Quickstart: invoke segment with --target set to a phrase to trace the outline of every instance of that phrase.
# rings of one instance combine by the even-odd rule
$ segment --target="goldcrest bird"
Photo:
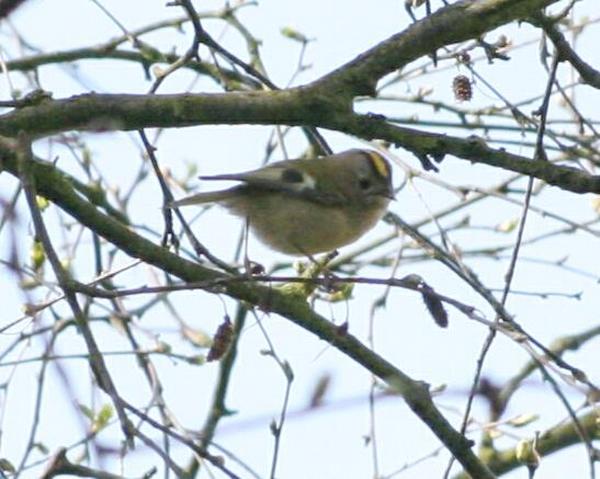
[[[276,251],[291,255],[310,255],[330,251],[353,242],[372,228],[385,213],[389,202],[394,196],[390,164],[382,155],[372,150],[353,149],[317,159],[304,159],[281,161],[256,170],[241,173],[199,177],[205,180],[236,180],[243,184],[224,190],[200,193],[172,202],[169,207],[214,203],[222,205],[233,214],[246,219],[251,230],[266,244]]]

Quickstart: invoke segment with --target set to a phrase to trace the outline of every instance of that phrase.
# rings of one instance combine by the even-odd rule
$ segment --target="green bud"
[[[281,28],[280,33],[284,36],[293,40],[303,43],[307,43],[310,41],[305,35],[289,26],[288,26]]]
[[[45,252],[42,243],[36,239],[33,243],[31,247],[30,254],[30,258],[32,267],[35,272],[39,272],[43,265],[46,259]]]
[[[527,425],[539,419],[539,415],[535,414],[521,414],[509,420],[507,423],[514,427],[522,427]]]
[[[93,431],[99,431],[106,427],[112,418],[114,414],[113,407],[109,404],[104,404],[97,413],[93,421],[92,427]]]
[[[50,203],[45,197],[38,195],[36,195],[36,202],[37,206],[40,211],[45,211],[43,210],[47,209],[50,204]]]
[[[338,302],[347,300],[351,298],[354,287],[354,284],[350,283],[344,283],[336,286],[337,290],[329,295],[328,300],[331,302]]]
[[[516,446],[515,451],[516,459],[522,464],[526,465],[530,467],[538,467],[541,461],[541,458],[535,447],[534,441],[522,439]]]

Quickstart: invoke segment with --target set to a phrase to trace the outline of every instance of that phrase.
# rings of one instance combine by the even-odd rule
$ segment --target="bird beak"
[[[383,197],[388,199],[391,200],[395,201],[395,192],[393,187],[391,184],[384,187],[383,185],[379,188],[372,190],[371,195]]]
[[[393,186],[390,184],[387,189],[388,190],[385,190],[383,194],[384,196],[392,201],[394,201],[396,200],[395,196],[395,192]]]

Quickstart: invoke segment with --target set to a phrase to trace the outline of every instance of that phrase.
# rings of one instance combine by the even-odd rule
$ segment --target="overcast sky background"
[[[370,429],[367,398],[371,377],[348,359],[284,319],[259,315],[279,355],[290,362],[295,374],[288,419],[284,429],[277,476],[283,478],[372,477],[372,452],[363,442]],[[240,10],[239,18],[261,41],[261,55],[269,75],[276,84],[285,86],[296,69],[300,44],[281,36],[280,29],[290,25],[313,39],[304,60],[312,66],[295,81],[303,84],[343,64],[411,23],[401,1],[322,1],[287,2],[267,0]],[[399,289],[392,292],[385,308],[375,315],[375,349],[410,376],[448,389],[435,401],[452,423],[459,425],[478,354],[487,330],[451,309],[449,329],[437,329],[417,295]],[[514,279],[514,290],[582,293],[582,301],[561,297],[510,296],[507,307],[530,333],[546,343],[557,337],[589,328],[598,322],[598,246],[594,237],[580,233],[555,238],[525,250]],[[268,346],[254,319],[250,316],[240,344],[240,351],[227,403],[237,414],[223,420],[215,440],[245,461],[263,477],[267,477],[272,458],[271,419],[278,416],[284,392],[284,377],[273,360],[259,353]],[[197,164],[198,174],[233,172],[258,167],[263,158],[271,127],[222,125],[166,130],[157,141],[159,161],[176,176],[184,176],[189,164]],[[102,43],[122,32],[92,1],[59,0],[44,2],[33,0],[15,14],[10,21],[29,43],[48,52]],[[388,397],[377,402],[377,436],[381,474],[386,475],[436,450],[439,443],[399,398]],[[40,83],[58,99],[85,92],[146,93],[150,86],[139,66],[125,62],[81,61],[75,71],[66,65],[40,68]],[[180,422],[190,429],[201,427],[210,400],[218,365],[192,366],[155,357],[168,402]],[[18,464],[28,434],[39,361],[16,368],[0,367],[0,382],[12,378],[9,392],[0,396],[4,410],[0,455]],[[514,102],[542,92],[546,76],[538,61],[537,44],[509,52],[511,62],[478,63],[477,71]],[[133,133],[88,134],[85,138],[104,177],[125,190],[132,183],[142,161],[139,140]],[[50,366],[39,436],[51,451],[75,441],[83,433],[60,377]],[[529,437],[567,415],[557,399],[535,374],[513,401],[506,417],[537,412],[541,420],[498,441],[498,446],[514,446],[516,437]],[[452,192],[420,180],[402,190],[390,209],[408,220],[422,219],[457,198]],[[240,232],[240,222],[215,207],[193,224],[199,239],[221,258],[232,258]],[[174,294],[188,324],[212,334],[226,312],[235,313],[234,303],[198,291]],[[480,308],[492,320],[490,308],[439,263],[401,263],[397,277],[417,273],[441,293]],[[384,291],[373,286],[357,286],[354,300],[348,305],[320,305],[318,310],[339,324],[348,318],[351,332],[366,341],[371,305]],[[181,9],[166,7],[164,2],[104,0],[103,5],[131,31],[158,20],[181,15]],[[447,157],[437,177],[454,185],[494,185],[508,174]],[[111,357],[108,362],[120,392],[130,401],[142,405],[150,399],[147,386],[133,358]],[[486,362],[485,376],[501,382],[512,376],[528,358],[519,346],[499,336]],[[533,202],[579,222],[595,217],[589,198],[551,188]],[[432,98],[453,104],[452,79],[461,70],[442,62],[438,72],[398,84],[397,95],[433,88]],[[574,448],[543,459],[538,478],[583,477],[587,470],[584,448]],[[161,232],[160,191],[152,179],[136,192],[130,211],[136,223]],[[487,201],[471,209],[471,224],[492,227],[519,217],[521,207],[499,201]],[[15,276],[2,266],[0,270],[4,325],[20,317],[26,300],[15,283]],[[397,116],[436,120],[456,118],[410,104],[360,102],[357,109]],[[64,360],[79,402],[91,405],[88,367],[83,359]],[[502,288],[508,261],[468,260],[487,286]],[[161,332],[161,340],[177,345],[179,336],[165,309],[144,317],[140,328]],[[311,413],[302,413],[316,382],[324,373],[333,376],[327,409]],[[449,456],[444,452],[395,476],[405,478],[441,477]],[[76,174],[81,172],[69,152],[58,144],[39,141],[35,152],[44,158],[59,158],[58,166]],[[226,47],[245,57],[245,48],[236,32],[216,20],[202,23]],[[139,476],[158,461],[140,443],[124,464],[127,477]],[[600,65],[598,26],[594,25],[577,41],[578,52],[593,65]],[[181,54],[192,40],[189,27],[179,34],[172,31],[146,38],[168,51],[174,45]],[[575,364],[598,382],[598,339],[577,353]],[[120,285],[152,284],[162,278],[143,264],[120,277]],[[503,33],[519,44],[539,36],[529,25],[511,25],[489,35],[490,43]],[[182,70],[165,81],[158,93],[187,92],[196,77]],[[127,350],[127,343],[108,325],[96,330],[103,351]],[[450,235],[457,246],[486,245],[494,236],[484,229]],[[26,261],[32,228],[23,201],[19,207],[20,254]],[[287,259],[250,240],[251,258],[266,265]],[[9,25],[0,23],[0,43],[4,60],[18,56]],[[556,222],[531,213],[525,237],[558,228]],[[336,151],[367,144],[337,133],[322,132]],[[598,106],[597,93],[583,87],[578,98],[583,113],[592,117]],[[71,331],[57,343],[58,352],[84,352],[82,339]],[[567,255],[569,264],[596,277],[566,271],[526,259],[557,260]],[[471,107],[498,104],[491,92],[478,82]],[[302,135],[294,132],[286,143],[290,156],[301,154],[306,146]],[[34,325],[23,323],[0,336],[1,349]],[[80,280],[93,279],[92,260],[79,257],[75,261]],[[10,198],[17,183],[5,174],[0,176],[0,199]],[[594,1],[584,1],[575,8],[576,18],[597,15]],[[28,349],[16,351],[9,359],[38,356],[42,344],[34,341]],[[211,81],[200,78],[190,91],[220,91]],[[11,244],[7,228],[0,233],[0,252],[5,260]],[[363,245],[391,231],[383,223],[361,241]],[[361,275],[387,278],[389,269],[368,268]],[[417,159],[397,149],[393,153],[417,169]],[[5,77],[0,77],[0,100],[10,99]],[[221,7],[221,2],[195,2],[202,11]],[[55,211],[44,213],[59,239]],[[551,116],[566,118],[556,101],[551,103]],[[29,88],[17,72],[10,77],[18,88]],[[477,401],[474,416],[485,420],[485,406]],[[463,213],[441,221],[447,227],[462,219]],[[102,433],[108,438],[120,437],[117,426]],[[174,455],[183,465],[188,452],[175,449]],[[517,143],[508,148],[519,154],[531,152]],[[582,397],[565,388],[576,408]],[[502,477],[524,478],[527,472],[521,469]],[[394,170],[397,185],[404,179],[401,167]],[[466,136],[473,132],[447,129],[447,133]],[[131,259],[120,254],[116,264],[126,265]],[[560,78],[566,82],[571,74],[563,67]],[[520,135],[508,133],[498,135],[519,141]],[[195,352],[191,347],[178,345],[178,352]],[[135,297],[126,303],[129,308],[143,300]],[[40,469],[31,470],[24,477],[37,477]],[[434,227],[423,230],[437,240]],[[104,465],[119,473],[117,462]],[[51,315],[45,315],[41,323],[52,324]],[[505,243],[514,242],[514,234],[506,234]],[[185,211],[188,219],[194,218],[194,209]],[[526,108],[527,113],[539,106],[535,103]]]

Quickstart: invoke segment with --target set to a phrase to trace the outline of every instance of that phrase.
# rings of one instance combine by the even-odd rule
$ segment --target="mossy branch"
[[[426,424],[473,477],[485,479],[494,477],[471,450],[472,444],[454,429],[435,406],[425,383],[413,379],[364,345],[350,334],[341,332],[335,325],[311,309],[305,299],[294,294],[288,295],[280,290],[249,281],[223,281],[219,283],[219,292],[285,318],[320,338],[352,359],[399,392],[416,415]],[[226,280],[229,276],[178,256],[131,231],[126,225],[102,213],[93,205],[78,195],[64,174],[51,164],[40,161],[32,161],[30,168],[39,192],[73,217],[82,224],[103,237],[129,255],[154,266],[187,282],[197,282],[211,280]],[[18,177],[16,146],[12,141],[0,140],[0,169]]]
[[[564,449],[575,444],[580,444],[582,440],[576,426],[573,422],[568,422],[563,424],[553,427],[540,434],[536,444],[536,451],[542,458],[550,454]],[[516,448],[511,448],[502,451],[488,450],[483,451],[484,461],[490,468],[494,474],[501,475],[526,465],[517,459]],[[593,410],[578,418],[579,422],[584,430],[591,439],[600,439],[600,429],[598,425],[598,418],[597,411]],[[454,476],[454,479],[470,479],[469,474],[462,473]]]

